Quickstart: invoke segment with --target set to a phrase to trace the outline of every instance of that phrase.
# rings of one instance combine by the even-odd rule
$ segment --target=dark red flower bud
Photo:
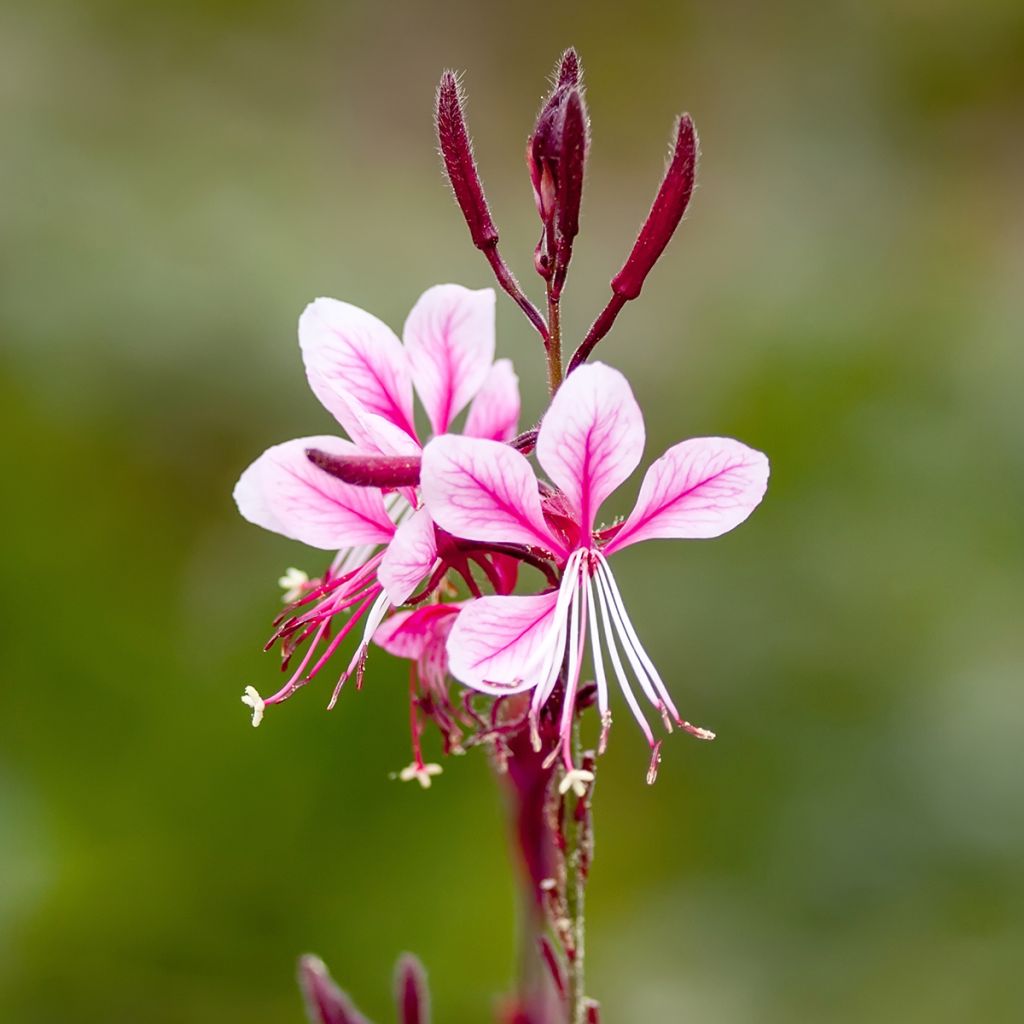
[[[369,1024],[366,1018],[356,1010],[347,996],[334,982],[323,962],[315,956],[305,955],[299,959],[298,974],[298,982],[304,998],[308,1017],[311,1024]]]
[[[322,470],[348,484],[386,489],[416,486],[420,478],[420,456],[391,456],[337,455],[317,449],[307,449],[305,454],[308,460]]]
[[[442,76],[436,98],[436,127],[439,145],[447,176],[469,229],[474,245],[483,250],[498,243],[498,234],[492,219],[477,169],[463,111],[463,101],[457,77],[453,71],[446,71]]]
[[[578,55],[574,48],[570,47],[565,51],[560,59],[556,79],[556,86],[569,85],[579,85],[581,77],[581,68]]]
[[[698,150],[697,136],[691,118],[684,113],[678,120],[674,134],[674,145],[666,171],[653,204],[624,265],[611,281],[612,297],[591,326],[584,339],[570,360],[567,373],[571,373],[585,361],[596,346],[609,332],[623,306],[640,294],[646,277],[665,249],[687,208],[694,187]]]
[[[640,293],[645,279],[669,242],[687,208],[694,186],[698,147],[695,129],[689,115],[682,115],[677,122],[673,149],[667,169],[653,204],[627,260],[611,284],[614,293],[628,300],[636,298]]]
[[[399,960],[396,970],[396,998],[399,1024],[429,1024],[430,1017],[429,996],[425,972],[419,960],[411,954],[404,954]]]
[[[578,232],[585,162],[588,145],[588,121],[583,98],[579,60],[573,49],[563,55],[554,76],[555,85],[543,104],[527,146],[527,163],[539,215],[544,225],[544,231],[535,255],[536,270],[546,279],[555,281],[554,292],[557,298],[564,280],[572,250],[572,242]]]
[[[549,340],[549,331],[544,319],[522,291],[512,272],[498,252],[498,233],[492,219],[477,169],[463,111],[463,100],[455,72],[446,71],[442,76],[437,92],[435,121],[439,145],[447,177],[470,232],[473,243],[485,255],[500,285],[520,307],[547,345]]]

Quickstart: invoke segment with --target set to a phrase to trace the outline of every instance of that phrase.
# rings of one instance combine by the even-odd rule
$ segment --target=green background
[[[247,682],[267,693],[277,679],[274,657],[260,654],[286,565],[317,571],[321,557],[243,523],[229,498],[237,473],[268,444],[331,426],[305,385],[294,332],[298,312],[316,294],[348,299],[398,327],[421,290],[436,282],[491,283],[440,177],[430,119],[441,68],[465,69],[477,153],[508,258],[537,297],[530,259],[538,230],[521,155],[553,60],[574,42],[586,65],[593,141],[578,254],[565,302],[566,331],[577,339],[599,307],[654,192],[674,114],[689,109],[703,137],[700,187],[679,236],[599,355],[627,372],[648,417],[648,460],[687,435],[734,434],[771,455],[774,476],[764,505],[742,529],[716,542],[642,545],[618,559],[616,573],[639,630],[687,716],[718,731],[714,745],[672,737],[657,786],[645,787],[646,748],[622,709],[595,796],[599,847],[590,890],[589,984],[610,1022],[1016,1022],[1024,1005],[1024,816],[1021,798],[1024,535],[1022,280],[1024,276],[1024,9],[1018,2],[437,4],[38,2],[0,8],[0,425],[3,462],[0,705],[0,1019],[14,1023],[298,1022],[294,956],[316,949],[377,1024],[392,1020],[388,976],[400,950],[415,949],[430,969],[439,1024],[480,1022],[511,977],[514,900],[500,806],[482,754],[451,762],[429,793],[387,778],[409,761],[403,666],[374,655],[365,687],[325,714],[326,683],[306,690],[253,731],[238,697]],[[535,338],[508,300],[499,301],[499,352],[518,364],[527,420],[542,409],[544,371]]]

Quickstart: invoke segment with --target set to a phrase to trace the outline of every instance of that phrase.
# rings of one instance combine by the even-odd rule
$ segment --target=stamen
[[[258,727],[263,719],[265,707],[265,703],[258,692],[253,686],[249,685],[245,689],[243,696],[241,698],[242,703],[246,705],[252,709],[252,723],[253,727]]]
[[[559,794],[564,795],[571,789],[578,798],[583,798],[586,794],[587,786],[594,781],[595,776],[593,772],[582,769],[572,768],[566,772],[559,784]]]
[[[649,677],[661,700],[651,700],[656,704],[663,703],[671,713],[676,722],[680,723],[680,717],[672,699],[652,660],[641,644],[628,614],[607,560],[603,556],[599,556],[604,573],[614,599],[614,604],[618,609],[624,627],[637,654],[647,671]]]
[[[602,622],[614,672],[632,713],[646,736],[649,746],[654,747],[655,741],[651,729],[633,693],[619,655],[615,641],[608,610],[608,601],[603,581],[600,576],[597,576],[597,595],[600,605]]]
[[[597,610],[595,606],[592,579],[588,571],[586,580],[588,599],[588,615],[592,652],[592,657],[598,694],[598,707],[603,725],[606,718],[610,721],[608,689],[597,619]],[[604,738],[606,728],[602,734]]]
[[[278,585],[285,590],[281,600],[286,604],[290,604],[302,595],[310,580],[308,574],[296,567],[289,567],[278,581]]]
[[[580,606],[586,592],[580,585],[579,565],[573,569],[573,580],[570,610],[570,624],[566,692],[563,703],[560,731],[566,768],[570,771],[574,770],[571,747],[571,738],[572,724],[575,712],[575,702],[582,662],[582,645],[586,637],[585,630],[581,632],[581,610]]]
[[[435,763],[422,763],[414,762],[398,772],[398,778],[404,782],[416,779],[424,790],[431,787],[431,778],[442,773],[442,767]]]
[[[605,589],[613,622],[614,622],[619,640],[641,688],[651,704],[657,707],[660,699],[635,649],[623,620],[623,610],[619,602],[616,602],[614,588],[606,566],[599,561],[597,574],[599,582]]]
[[[380,589],[373,605],[366,617],[365,629],[361,642],[347,668],[337,682],[328,705],[327,709],[332,710],[336,703],[344,684],[355,670],[357,674],[357,689],[361,689],[363,673],[369,644],[391,605],[387,593]],[[353,617],[353,622],[357,621],[357,617]]]
[[[679,727],[694,737],[707,740],[714,739],[715,735],[712,731],[693,725],[681,717],[661,677],[649,656],[641,645],[631,621],[625,609],[624,603],[607,562],[603,555],[599,555],[604,575],[612,592],[614,603],[613,609],[617,606],[622,621],[634,648],[649,674],[650,679],[661,697],[661,701],[654,701],[666,722],[667,729],[671,733],[671,724],[667,721],[666,708],[671,714],[672,718]]]
[[[653,785],[656,781],[661,759],[661,751],[662,741],[660,740],[652,747],[652,753],[646,779],[648,785]]]

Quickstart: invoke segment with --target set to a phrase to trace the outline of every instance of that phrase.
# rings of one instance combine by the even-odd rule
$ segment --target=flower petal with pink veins
[[[583,365],[567,377],[555,395],[540,427],[536,449],[538,460],[550,478],[566,496],[580,520],[584,535],[589,535],[600,505],[636,468],[643,452],[645,432],[642,414],[626,379],[619,371],[600,363]]]
[[[517,378],[511,360],[501,359],[494,363],[470,407],[463,435],[499,441],[508,441],[516,435],[520,410],[520,398]]]
[[[415,660],[422,656],[428,645],[435,639],[447,634],[451,627],[452,621],[462,606],[458,604],[440,603],[427,605],[407,611],[396,612],[383,622],[374,634],[373,641],[389,653],[397,657]]]
[[[234,498],[243,517],[259,526],[317,548],[331,550],[359,545],[388,543],[395,531],[388,515],[379,489],[352,486],[344,483],[312,464],[306,456],[306,451],[313,448],[339,455],[352,454],[358,450],[350,442],[330,436],[315,436],[289,441],[270,448],[245,470],[235,487]]]
[[[384,416],[369,412],[336,382],[329,382],[324,385],[325,391],[331,395],[331,408],[335,416],[343,425],[351,438],[365,454],[400,455],[418,455],[421,449],[419,442]]]
[[[319,399],[357,441],[358,423],[352,431],[352,402],[368,412],[382,417],[415,438],[412,380],[407,356],[398,338],[382,321],[356,306],[329,298],[318,298],[304,309],[299,321],[299,340],[310,386]]]
[[[451,674],[462,683],[481,692],[498,695],[523,691],[536,685],[542,664],[549,653],[559,592],[533,596],[488,596],[471,601],[458,616],[448,638],[447,649]]]
[[[643,540],[659,538],[712,538],[728,532],[746,519],[761,500],[766,490],[769,473],[767,456],[733,439],[712,437],[687,440],[672,447],[648,468],[634,509],[604,550],[606,554]]]
[[[421,490],[427,510],[436,523],[453,535],[471,541],[526,544],[565,554],[564,546],[551,532],[544,520],[536,477],[525,457],[505,444],[494,441],[445,434],[430,441],[424,449],[421,467]]]
[[[495,296],[492,289],[472,290],[453,284],[433,286],[423,294],[411,311],[404,326],[403,337],[414,383],[435,434],[445,434],[454,419],[480,389],[492,364],[495,347]]]
[[[387,593],[392,604],[397,606],[405,603],[419,584],[433,569],[437,561],[437,551],[433,521],[425,509],[420,509],[398,528],[383,557],[378,573],[379,581]]]

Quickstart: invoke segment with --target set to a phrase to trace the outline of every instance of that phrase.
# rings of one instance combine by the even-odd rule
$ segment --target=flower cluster
[[[572,50],[563,57],[527,145],[527,163],[543,230],[533,263],[546,285],[547,317],[530,302],[498,252],[498,237],[476,169],[457,80],[446,73],[437,94],[437,129],[444,166],[473,241],[543,340],[552,398],[537,427],[518,435],[519,383],[508,359],[495,360],[494,292],[448,284],[431,287],[414,305],[399,339],[385,323],[354,305],[321,297],[299,319],[299,342],[310,387],[346,436],[308,436],[271,447],[243,473],[234,491],[240,512],[254,524],[334,554],[317,580],[291,569],[282,579],[287,603],[269,645],[279,645],[289,678],[268,698],[249,686],[243,698],[258,726],[267,707],[281,702],[321,672],[357,626],[361,634],[334,685],[329,707],[348,678],[361,685],[370,642],[411,663],[410,702],[414,760],[400,775],[428,786],[440,767],[425,762],[419,745],[424,718],[438,724],[447,753],[483,739],[508,752],[512,733],[526,730],[534,750],[562,766],[561,790],[582,796],[593,777],[573,747],[574,724],[582,709],[595,702],[601,719],[598,752],[604,752],[612,719],[611,683],[615,684],[651,748],[649,782],[655,778],[661,748],[644,710],[645,702],[664,723],[706,740],[714,733],[686,722],[640,638],[611,569],[612,556],[644,540],[716,538],[745,521],[765,493],[769,471],[766,456],[730,438],[705,437],[679,442],[648,466],[633,511],[623,521],[603,523],[600,509],[641,462],[645,440],[644,416],[625,377],[616,368],[586,361],[627,301],[635,298],[683,215],[692,190],[697,150],[692,121],[680,118],[666,175],[624,266],[612,280],[612,296],[563,372],[559,305],[577,235],[589,130],[578,59]],[[474,693],[492,698],[491,712],[482,712]],[[452,697],[450,678],[464,688],[462,697]],[[528,457],[533,454],[545,477],[539,479]]]

